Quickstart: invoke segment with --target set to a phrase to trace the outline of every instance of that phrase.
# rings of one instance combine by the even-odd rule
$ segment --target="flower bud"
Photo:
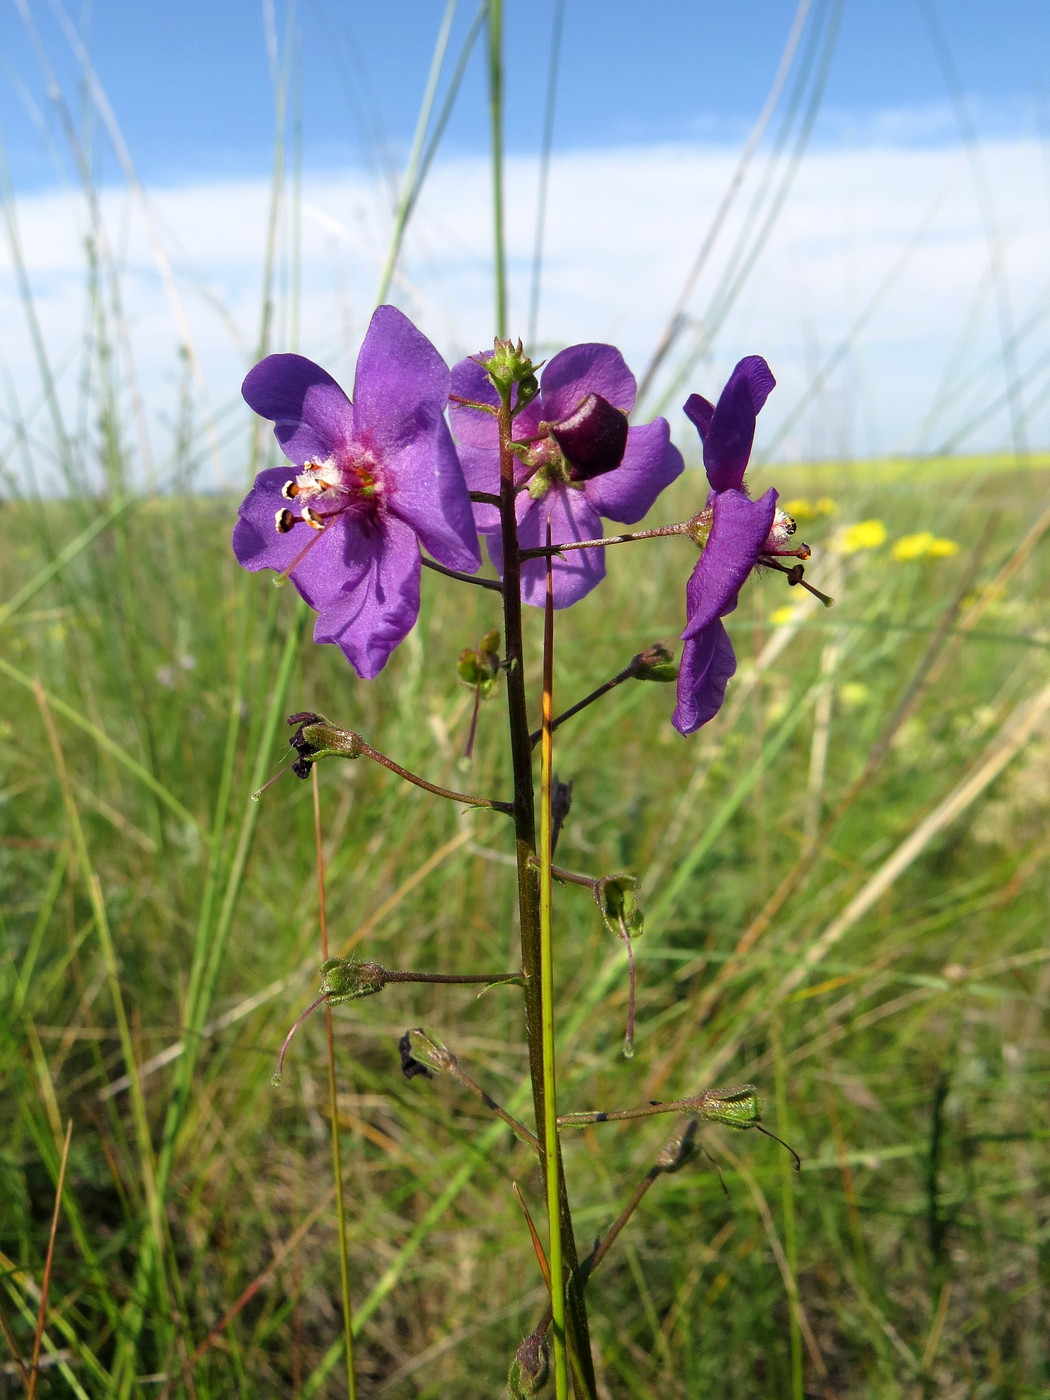
[[[559,422],[540,425],[540,432],[548,432],[558,445],[568,466],[570,481],[582,482],[615,469],[620,465],[626,449],[628,434],[627,415],[598,394],[590,393],[583,399],[572,414]]]
[[[658,682],[668,682],[676,680],[678,675],[678,668],[675,662],[673,653],[659,642],[633,657],[630,668],[632,677],[639,680]]]
[[[511,1364],[508,1377],[508,1390],[511,1400],[533,1400],[542,1393],[548,1382],[550,1371],[549,1349],[541,1332],[536,1331],[523,1339],[516,1352]]]
[[[746,1130],[758,1124],[761,1118],[761,1100],[755,1085],[746,1084],[723,1090],[710,1090],[701,1095],[697,1110],[701,1118],[730,1127]]]
[[[595,897],[607,927],[615,934],[636,937],[644,933],[644,914],[637,900],[638,878],[628,874],[617,874],[600,878],[595,887]]]
[[[384,969],[375,962],[356,962],[352,959],[330,958],[321,963],[321,993],[328,998],[329,1006],[379,993],[383,990],[388,979]]]
[[[289,742],[299,757],[291,769],[299,777],[304,779],[308,777],[313,762],[326,757],[358,758],[362,751],[362,740],[355,732],[339,728],[331,724],[324,716],[311,712],[300,712],[288,717],[288,723],[298,725]]]
[[[476,648],[463,648],[457,662],[457,673],[463,684],[477,689],[481,698],[488,698],[496,689],[501,662],[499,651],[500,635],[494,628],[481,638]]]
[[[402,1057],[402,1067],[407,1077],[411,1078],[414,1074],[425,1073],[429,1076],[432,1071],[447,1072],[455,1062],[452,1055],[441,1042],[430,1038],[422,1028],[413,1028],[405,1032],[399,1043]],[[411,1070],[407,1067],[410,1062],[418,1067]]]
[[[521,340],[517,342],[496,338],[492,354],[478,361],[488,374],[496,388],[504,394],[515,385],[519,386],[517,398],[519,406],[536,396],[538,388],[533,362],[524,352]]]

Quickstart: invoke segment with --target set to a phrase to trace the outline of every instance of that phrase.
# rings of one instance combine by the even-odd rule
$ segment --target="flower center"
[[[375,514],[383,494],[383,487],[369,456],[362,454],[338,464],[333,456],[324,462],[307,461],[297,476],[285,482],[281,489],[281,496],[288,501],[299,503],[302,507],[300,515],[287,507],[280,508],[275,514],[275,528],[280,533],[287,533],[298,524],[305,523],[318,532],[323,531],[330,520],[352,510],[358,513]]]

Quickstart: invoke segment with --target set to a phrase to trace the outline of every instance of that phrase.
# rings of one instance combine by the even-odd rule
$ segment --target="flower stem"
[[[542,994],[542,1048],[544,1091],[543,1141],[549,1233],[549,1256],[555,1386],[557,1400],[568,1395],[565,1325],[565,1301],[559,1182],[558,1132],[556,1098],[556,1054],[555,1050],[552,913],[553,649],[554,620],[552,559],[547,557],[544,619],[541,751],[540,847],[539,852],[541,972]],[[551,537],[549,517],[546,538],[549,546]]]
[[[582,541],[574,541],[532,548],[521,551],[521,560],[561,555],[564,551],[591,548],[607,547],[622,543],[648,539],[689,534],[690,522],[679,523],[637,532],[627,532],[614,536]]]
[[[629,666],[590,693],[568,709],[553,719],[550,726],[552,732],[565,722],[628,679],[632,678],[635,673],[634,661]],[[530,744],[534,746],[540,740],[542,730],[535,730],[530,735]]]
[[[369,745],[357,735],[360,746],[358,755],[370,758],[411,783],[429,792],[466,805],[498,811],[506,815],[514,815],[515,804],[464,794],[427,781]]]
[[[447,577],[483,588],[502,593],[503,589],[502,583],[498,579],[483,578],[459,571],[453,570],[421,555],[421,565]]]

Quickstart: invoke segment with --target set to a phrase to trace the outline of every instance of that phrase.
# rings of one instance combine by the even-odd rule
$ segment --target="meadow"
[[[638,1053],[624,1060],[625,957],[584,890],[557,889],[562,1108],[624,1107],[752,1079],[766,1100],[765,1122],[802,1154],[802,1173],[773,1141],[705,1124],[698,1161],[654,1185],[591,1285],[596,1364],[604,1396],[1040,1396],[1046,1393],[1047,1219],[1047,758],[1050,738],[1046,463],[955,461],[764,468],[753,485],[777,484],[815,553],[810,575],[837,598],[829,612],[773,574],[751,579],[732,623],[742,666],[720,719],[686,742],[670,728],[671,687],[628,682],[557,733],[555,765],[575,789],[557,860],[571,869],[638,872],[648,929],[638,941]],[[6,502],[2,586],[4,986],[0,1220],[4,1332],[23,1358],[32,1348],[67,1123],[71,1131],[42,1331],[40,1395],[341,1395],[344,1391],[322,1019],[307,1022],[292,1045],[281,1088],[270,1083],[282,1035],[316,992],[318,895],[311,786],[287,774],[255,803],[248,796],[285,761],[286,714],[317,708],[436,782],[496,794],[508,785],[496,698],[483,706],[472,769],[461,763],[472,698],[454,676],[457,653],[497,621],[491,596],[426,574],[422,621],[375,683],[356,682],[335,648],[312,646],[305,606],[234,564],[227,542],[236,502],[202,494],[153,498],[115,484],[110,494]],[[396,1040],[411,1025],[437,1033],[490,1094],[514,1110],[528,1097],[514,990],[398,986],[334,1012],[359,1383],[367,1396],[497,1395],[512,1351],[542,1310],[543,1290],[512,1184],[542,1214],[537,1167],[504,1126],[450,1082],[402,1078]],[[510,835],[503,817],[442,804],[375,766],[327,764],[318,774],[329,931],[332,949],[413,970],[510,971],[516,966]],[[567,705],[657,638],[675,639],[693,546],[668,539],[613,550],[606,585],[558,620],[557,695]],[[667,1135],[661,1121],[593,1126],[564,1138],[581,1248],[609,1227]],[[704,478],[689,470],[658,504],[660,520],[688,515]],[[924,530],[959,547],[930,550],[898,543]],[[16,1394],[22,1383],[9,1357],[0,1384]],[[525,637],[538,666],[540,614]]]
[[[79,33],[57,4],[55,33],[39,38],[33,6],[18,7],[48,91],[42,145],[61,144],[80,204],[38,202],[26,245],[6,169],[0,172],[8,304],[20,313],[14,369],[5,358],[0,476],[6,536],[0,568],[0,1395],[126,1400],[349,1396],[452,1400],[505,1395],[509,1360],[549,1300],[525,1213],[544,1231],[544,1187],[536,1158],[485,1104],[449,1078],[404,1077],[397,1042],[413,1026],[441,1038],[487,1095],[527,1119],[530,1075],[518,988],[401,984],[334,1010],[334,1090],[323,1014],[304,1021],[273,1084],[284,1035],[316,995],[323,950],[413,972],[513,975],[521,968],[512,832],[504,814],[442,802],[369,762],[320,764],[310,783],[286,773],[290,714],[320,711],[434,784],[509,798],[504,688],[481,704],[473,759],[463,757],[475,698],[457,677],[457,657],[500,623],[495,595],[424,570],[421,619],[376,681],[358,681],[337,649],[311,643],[312,615],[291,589],[238,567],[229,545],[239,498],[218,486],[278,460],[267,424],[248,426],[233,374],[210,383],[181,320],[179,363],[161,365],[160,295],[209,301],[238,374],[271,349],[345,355],[371,266],[358,257],[348,295],[310,274],[309,171],[296,13],[264,5],[275,114],[272,189],[264,207],[233,187],[266,250],[232,267],[225,305],[142,182]],[[570,872],[636,874],[647,927],[634,943],[638,984],[634,1056],[624,1057],[628,958],[585,888],[554,888],[559,1111],[621,1110],[754,1082],[775,1140],[708,1121],[680,1171],[652,1174],[670,1127],[661,1117],[564,1129],[561,1140],[580,1256],[605,1237],[642,1184],[637,1208],[587,1285],[600,1400],[929,1400],[1042,1400],[1050,1391],[1049,1041],[1050,454],[1032,452],[1045,402],[1045,293],[1029,298],[1031,226],[1015,273],[987,208],[980,267],[923,430],[954,446],[1000,414],[1014,452],[775,464],[807,404],[828,443],[853,421],[833,373],[864,382],[858,415],[880,396],[891,348],[863,365],[895,281],[917,251],[933,303],[958,252],[914,205],[908,235],[871,286],[851,286],[795,358],[821,353],[777,438],[759,431],[751,493],[776,485],[814,554],[806,576],[836,599],[833,609],[757,568],[729,621],[740,664],[721,714],[686,741],[672,728],[673,686],[626,681],[556,731],[554,769],[574,787],[556,858]],[[370,126],[386,236],[377,298],[428,304],[434,322],[488,283],[490,269],[453,217],[475,212],[453,163],[459,209],[435,207],[458,264],[405,242],[447,128],[477,40],[491,121],[493,329],[539,318],[545,218],[559,230],[543,312],[568,315],[565,227],[548,200],[562,5],[550,35],[529,295],[520,208],[510,255],[504,221],[502,4],[487,0],[455,53],[449,0],[403,171]],[[823,96],[843,5],[800,3],[768,96],[745,143],[724,150],[669,327],[650,407],[674,416],[689,389],[711,393],[712,347],[779,220]],[[658,640],[677,647],[694,545],[669,537],[609,549],[607,582],[556,619],[555,708],[564,710]],[[64,219],[83,242],[82,331],[56,330],[62,279],[47,234]],[[687,470],[659,500],[649,525],[689,519],[707,498],[696,435],[684,431]],[[530,695],[539,688],[543,615],[529,609],[524,648]],[[341,1273],[347,1259],[357,1391],[347,1383]],[[680,221],[689,196],[670,187],[645,233]],[[821,212],[814,262],[819,273],[839,235]],[[100,144],[127,187],[96,185]],[[60,36],[76,62],[56,76],[46,47]],[[595,303],[647,297],[622,276]],[[526,49],[510,75],[533,80],[545,62]],[[977,170],[981,143],[960,116],[961,148]],[[243,235],[239,208],[214,217],[234,243]],[[770,333],[791,334],[778,294]]]

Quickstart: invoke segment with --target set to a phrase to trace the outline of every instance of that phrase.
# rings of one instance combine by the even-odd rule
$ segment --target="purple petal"
[[[457,444],[498,452],[498,429],[496,416],[451,401],[449,413],[453,435]],[[454,366],[451,373],[451,394],[470,400],[498,406],[498,395],[486,371],[472,359],[463,359]],[[498,478],[498,456],[496,470]]]
[[[705,438],[715,411],[715,406],[699,394],[691,394],[682,409],[689,419],[697,428],[702,440]]]
[[[347,543],[344,518],[334,521],[320,534],[304,525],[298,525],[286,533],[279,533],[275,526],[276,512],[289,504],[280,495],[281,488],[290,477],[286,469],[276,468],[259,473],[252,489],[239,508],[239,518],[233,533],[233,550],[240,564],[250,571],[272,569],[284,573],[308,545],[308,551],[290,576],[296,588],[311,607],[318,610],[339,593],[347,579]]]
[[[681,453],[669,441],[670,430],[666,419],[658,418],[651,423],[630,429],[625,453],[621,464],[616,470],[587,482],[585,492],[590,502],[601,515],[621,523],[633,524],[641,520],[652,506],[660,492],[682,472],[684,464]]]
[[[601,535],[601,520],[581,490],[556,484],[538,501],[533,501],[524,492],[517,499],[518,537],[521,550],[545,547],[547,518],[550,513],[553,544],[595,538]],[[580,600],[605,577],[604,549],[572,550],[553,562],[552,573],[555,608],[565,608]],[[521,595],[524,603],[538,607],[544,606],[546,594],[546,562],[542,557],[523,562],[521,570]],[[501,576],[503,567],[502,541],[498,532],[486,536],[492,562]]]
[[[432,435],[443,418],[451,382],[449,369],[432,343],[397,308],[383,305],[374,312],[359,353],[353,390],[355,434],[359,441],[367,444],[381,461],[389,461],[419,437]]]
[[[704,445],[704,462],[712,488],[719,492],[740,488],[753,444],[757,415],[776,382],[762,356],[748,356],[738,363],[724,388],[706,430],[697,422]]]
[[[677,686],[677,703],[671,722],[683,736],[691,734],[714,717],[723,704],[727,683],[736,671],[736,660],[732,644],[722,622],[716,619],[696,637],[685,642],[680,662]]]
[[[310,461],[325,461],[352,436],[354,424],[353,409],[345,393],[328,373],[309,359],[295,354],[275,354],[267,357],[250,371],[242,384],[242,394],[249,406],[261,416],[274,421],[276,438],[289,459],[299,467]]]
[[[569,417],[588,393],[599,394],[615,407],[629,413],[633,407],[636,393],[636,381],[619,351],[610,345],[592,343],[569,347],[556,355],[541,372],[541,395],[544,418],[552,422]]]
[[[481,560],[474,515],[462,469],[445,422],[439,418],[430,430],[423,430],[399,453],[387,458],[384,465],[394,486],[388,501],[390,511],[414,529],[426,549],[445,567],[471,572],[480,567]]]
[[[320,643],[336,643],[362,679],[372,679],[382,670],[392,652],[412,628],[418,615],[420,596],[420,561],[417,541],[410,527],[388,517],[381,526],[350,527],[360,549],[359,566],[340,594],[322,609],[315,624],[314,639]]]
[[[762,498],[754,502],[737,490],[718,493],[712,497],[713,521],[709,539],[687,584],[686,593],[687,622],[682,634],[683,640],[695,637],[718,618],[732,611],[740,588],[756,562],[769,533],[776,509],[777,491],[771,488]]]

